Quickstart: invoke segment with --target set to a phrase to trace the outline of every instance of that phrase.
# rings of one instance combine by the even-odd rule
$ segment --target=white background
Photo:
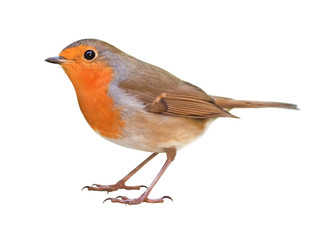
[[[322,1],[291,1],[285,0],[255,1],[37,1],[1,1],[1,52],[0,120],[1,156],[0,169],[1,196],[0,200],[0,239],[189,239],[324,239],[323,112],[324,17]],[[105,193],[81,191],[82,186],[94,183],[113,184],[147,157],[149,153],[123,148],[106,141],[92,131],[79,110],[73,86],[60,67],[44,62],[45,58],[58,55],[65,46],[76,40],[89,37],[101,39],[140,59],[162,67],[180,78],[199,86],[211,94],[241,99],[279,101],[297,103],[302,111],[276,109],[240,110],[232,111],[242,119],[217,119],[204,136],[178,153],[177,158],[153,190],[151,197],[172,196],[175,202],[167,201],[163,204],[143,204],[136,207],[102,202],[108,196],[126,195],[135,198],[141,191]],[[164,162],[165,156],[161,155],[149,164],[131,180],[129,184],[150,184]]]

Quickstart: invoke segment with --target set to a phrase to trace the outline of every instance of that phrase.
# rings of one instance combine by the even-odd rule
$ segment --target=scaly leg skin
[[[173,201],[171,197],[167,196],[165,196],[161,198],[156,199],[152,199],[148,198],[148,196],[155,185],[161,177],[171,163],[174,159],[176,154],[176,149],[174,148],[168,148],[167,150],[166,148],[167,159],[165,163],[160,171],[151,184],[147,189],[140,197],[132,199],[129,198],[124,196],[119,196],[115,198],[108,198],[104,200],[104,202],[108,200],[115,203],[119,203],[131,205],[135,205],[139,204],[143,202],[152,203],[163,203],[165,198],[167,198]]]
[[[135,205],[139,204],[143,202],[152,203],[163,203],[165,198],[172,200],[173,202],[173,199],[172,198],[168,196],[164,196],[160,198],[154,199],[150,199],[144,196],[144,194],[139,197],[140,198],[131,199],[127,197],[123,196],[119,196],[115,198],[108,198],[103,201],[103,203],[108,200],[112,201],[110,202],[114,202],[121,203],[131,205]]]
[[[144,185],[132,186],[127,186],[124,184],[126,183],[121,180],[115,184],[111,185],[106,185],[94,184],[90,186],[86,186],[81,189],[87,189],[90,191],[104,191],[111,192],[116,191],[120,189],[131,190],[141,190],[139,189],[143,187],[146,188],[148,187]]]
[[[132,186],[127,186],[125,185],[126,181],[130,178],[148,162],[155,157],[158,153],[153,153],[139,165],[123,178],[115,184],[111,185],[106,185],[94,184],[91,186],[86,186],[81,189],[87,189],[90,191],[104,191],[111,192],[119,190],[117,189],[134,190],[138,190],[143,187],[146,188],[148,188],[144,185]]]

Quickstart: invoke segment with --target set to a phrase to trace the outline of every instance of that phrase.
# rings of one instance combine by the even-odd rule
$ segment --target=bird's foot
[[[148,188],[144,185],[132,186],[127,186],[126,187],[125,182],[120,181],[115,184],[111,185],[106,185],[94,184],[90,186],[86,186],[81,189],[87,189],[90,191],[104,191],[111,192],[116,191],[120,189],[131,190],[140,190],[141,187]]]
[[[137,205],[143,203],[141,202],[154,203],[163,203],[164,201],[164,199],[169,199],[173,201],[173,199],[172,198],[168,196],[164,196],[160,198],[154,199],[150,199],[144,194],[139,197],[140,198],[136,198],[132,199],[124,196],[119,196],[115,198],[108,198],[103,201],[105,202],[109,200],[114,203],[120,203],[130,205]]]

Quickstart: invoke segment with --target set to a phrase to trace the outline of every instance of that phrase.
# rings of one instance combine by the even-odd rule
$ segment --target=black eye
[[[88,60],[92,60],[95,56],[95,52],[92,50],[87,50],[84,54],[84,58]]]

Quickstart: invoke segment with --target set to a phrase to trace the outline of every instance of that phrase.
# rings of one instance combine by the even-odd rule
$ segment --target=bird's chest
[[[108,138],[119,138],[125,125],[120,116],[120,112],[114,105],[113,99],[107,96],[106,92],[98,91],[88,91],[84,93],[78,94],[78,100],[80,108],[85,118],[90,126],[99,134]]]

